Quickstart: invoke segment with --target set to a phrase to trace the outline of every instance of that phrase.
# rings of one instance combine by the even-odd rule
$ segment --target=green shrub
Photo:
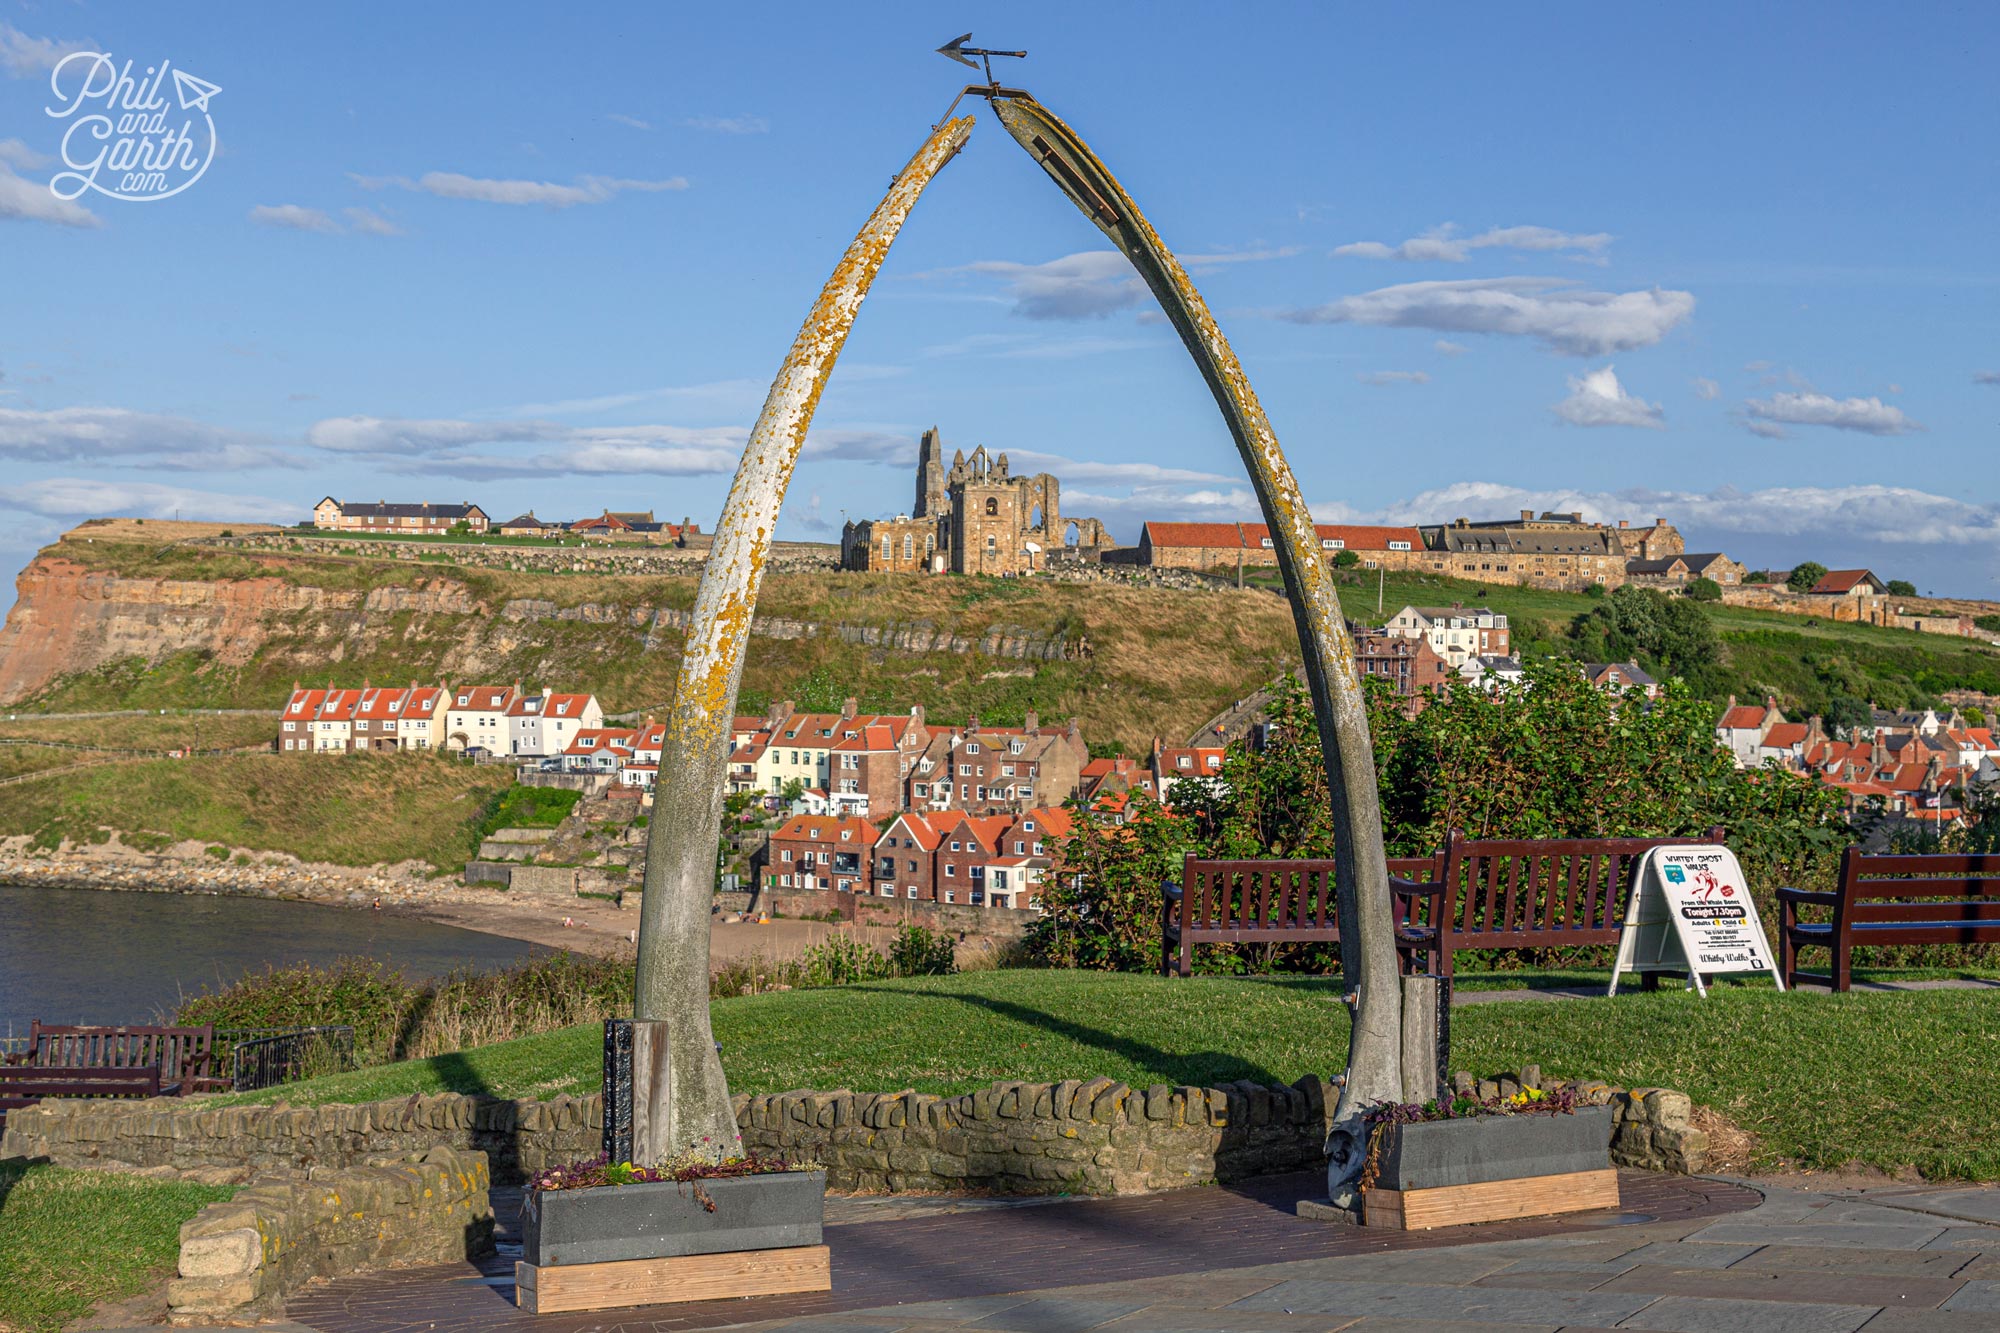
[[[845,934],[835,934],[805,950],[801,957],[803,984],[808,987],[834,986],[884,978],[892,975],[889,960],[882,954],[853,937]]]
[[[895,976],[907,977],[951,974],[956,971],[956,943],[948,932],[931,930],[922,925],[907,924],[898,931],[889,951],[889,962]]]
[[[227,861],[231,854],[228,847],[220,845],[211,845],[205,848],[205,853],[209,858],[221,861]]]

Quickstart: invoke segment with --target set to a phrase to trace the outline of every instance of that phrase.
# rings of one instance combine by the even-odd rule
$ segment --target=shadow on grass
[[[931,998],[951,1000],[1052,1033],[1085,1048],[1089,1047],[1117,1057],[1148,1072],[1158,1082],[1210,1087],[1245,1079],[1268,1086],[1287,1082],[1263,1066],[1231,1053],[1214,1050],[1184,1053],[1170,1052],[1131,1037],[1105,1031],[1016,1002],[944,990],[921,991]],[[884,988],[861,984],[848,989],[907,997],[911,990]]]

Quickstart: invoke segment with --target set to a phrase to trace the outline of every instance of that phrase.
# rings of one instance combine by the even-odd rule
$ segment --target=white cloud
[[[96,50],[95,44],[87,41],[67,41],[31,37],[5,22],[0,22],[0,69],[15,78],[28,78],[53,69],[66,56],[75,52]]]
[[[743,378],[690,385],[658,387],[541,403],[524,404],[507,409],[506,415],[527,417],[564,416],[613,410],[645,402],[662,400],[699,403],[712,408],[742,408],[754,411],[763,402],[769,383]],[[844,381],[853,382],[860,367],[842,364],[836,373]]]
[[[369,209],[360,207],[350,207],[342,210],[349,229],[358,234],[393,236],[403,234],[402,229],[389,219]]]
[[[1206,270],[1237,263],[1258,262],[1292,257],[1304,252],[1305,246],[1291,245],[1282,247],[1177,256],[1184,267],[1198,271]]]
[[[292,204],[255,206],[248,212],[250,220],[260,225],[328,234],[340,234],[342,230],[339,224],[323,211]]]
[[[1361,383],[1374,386],[1388,386],[1400,384],[1424,384],[1430,382],[1430,375],[1422,371],[1378,371],[1357,373],[1356,378]]]
[[[1144,284],[1125,257],[1117,251],[1102,250],[1077,253],[1036,265],[1004,261],[980,261],[966,265],[960,270],[1004,277],[1015,302],[1014,313],[1035,320],[1077,320],[1103,317],[1138,304],[1146,295]]]
[[[16,175],[8,165],[0,162],[0,219],[38,221],[79,228],[93,228],[103,225],[97,216],[73,202],[57,198],[44,183],[33,182]]]
[[[1836,399],[1828,395],[1812,392],[1778,392],[1768,399],[1746,401],[1745,409],[1752,418],[1783,425],[1814,425],[1881,436],[1900,435],[1923,429],[1898,408],[1884,403],[1879,397]]]
[[[1455,224],[1447,223],[1393,246],[1377,241],[1362,241],[1340,246],[1332,252],[1335,256],[1412,261],[1466,262],[1475,249],[1497,248],[1534,252],[1576,252],[1589,257],[1599,257],[1614,238],[1606,233],[1575,234],[1538,226],[1497,227],[1472,236],[1461,236]]]
[[[1570,395],[1551,408],[1561,420],[1580,427],[1634,427],[1660,429],[1664,424],[1662,407],[1630,394],[1619,381],[1613,366],[1608,365],[1579,377],[1568,377]]]
[[[618,113],[611,113],[606,116],[611,121],[632,128],[644,131],[649,131],[653,128],[650,123],[642,119]]]
[[[0,139],[0,164],[22,170],[32,170],[51,164],[54,159],[29,147],[24,141],[18,138]]]
[[[0,408],[0,457],[21,461],[108,464],[191,471],[299,465],[299,458],[258,436],[208,425],[186,418],[106,407],[78,407],[41,411]]]
[[[1615,293],[1579,289],[1568,280],[1540,276],[1401,284],[1343,298],[1318,307],[1279,312],[1278,317],[1301,324],[1340,323],[1433,329],[1447,332],[1503,334],[1534,337],[1557,352],[1580,356],[1595,356],[1652,345],[1692,314],[1696,299],[1688,292],[1657,289]]]
[[[378,189],[391,186],[447,198],[513,205],[541,205],[555,209],[606,202],[626,191],[654,192],[683,190],[689,187],[685,177],[646,180],[587,175],[578,177],[573,184],[510,179],[477,178],[457,173],[432,171],[413,180],[402,176],[380,177],[353,175],[352,179],[365,188]]]
[[[156,483],[68,478],[49,478],[0,487],[0,506],[49,517],[128,516],[218,521],[255,522],[285,522],[295,520],[304,510],[298,501],[195,490]]]
[[[1993,370],[1975,371],[1972,377],[1973,383],[1980,385],[1993,385],[2000,386],[2000,371]]]
[[[1711,401],[1720,397],[1722,390],[1718,382],[1713,379],[1705,377],[1695,377],[1690,381],[1697,397],[1705,401]]]
[[[729,117],[702,115],[686,118],[681,123],[687,127],[711,132],[735,135],[760,134],[769,131],[769,122],[765,117],[745,114]]]
[[[1433,344],[1434,350],[1441,354],[1454,357],[1466,354],[1469,350],[1465,345],[1443,339],[1438,339]]]
[[[632,474],[705,475],[734,472],[748,432],[739,426],[694,428],[665,425],[578,427],[542,420],[480,422],[450,419],[411,419],[352,416],[318,421],[306,431],[309,445],[333,453],[368,457],[385,471],[445,475],[482,479],[524,476]],[[495,446],[520,443],[558,446],[556,451],[521,455],[494,451]]]
[[[1768,439],[1790,439],[1790,433],[1782,426],[1768,421],[1752,420],[1747,423],[1747,429],[1754,435]]]

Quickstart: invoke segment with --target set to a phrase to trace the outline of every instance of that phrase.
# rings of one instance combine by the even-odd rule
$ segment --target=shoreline
[[[259,862],[248,867],[207,857],[201,843],[184,843],[161,853],[137,853],[114,842],[100,847],[32,855],[0,842],[0,885],[97,891],[264,898],[299,902],[366,913],[374,911],[558,950],[621,961],[635,960],[639,912],[604,900],[532,896],[430,877],[428,866],[417,861],[361,868],[309,863],[276,853],[248,853]],[[711,917],[711,966],[762,956],[773,961],[792,957],[839,929],[828,922],[781,919],[762,924]],[[885,942],[891,931],[866,926],[858,932],[873,942]]]

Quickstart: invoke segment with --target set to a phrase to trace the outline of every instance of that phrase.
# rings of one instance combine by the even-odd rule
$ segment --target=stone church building
[[[1052,474],[1013,475],[1006,454],[990,455],[982,445],[969,457],[957,449],[948,468],[942,460],[943,440],[934,426],[921,436],[913,509],[892,518],[847,522],[842,533],[842,568],[857,571],[914,571],[1004,575],[1043,569],[1052,557],[1057,559],[1109,544],[1102,522],[1092,518],[1064,518],[1060,511],[1060,481]]]

